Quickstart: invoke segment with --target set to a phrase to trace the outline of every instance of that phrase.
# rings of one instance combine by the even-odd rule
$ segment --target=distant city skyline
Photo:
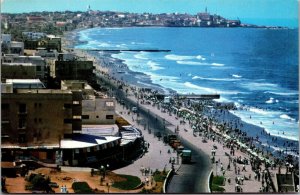
[[[1,13],[19,13],[37,11],[86,11],[89,5],[92,10],[107,11],[116,11],[140,13],[146,12],[151,13],[186,13],[195,14],[199,12],[204,12],[206,7],[209,13],[217,14],[229,19],[241,19],[243,23],[250,23],[260,25],[274,25],[292,27],[298,27],[298,0],[4,0],[1,4]]]

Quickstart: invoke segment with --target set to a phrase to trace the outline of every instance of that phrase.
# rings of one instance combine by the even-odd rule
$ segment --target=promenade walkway
[[[116,109],[117,113],[125,119],[131,124],[140,129],[143,133],[144,139],[150,146],[147,152],[140,158],[135,161],[131,164],[125,167],[118,169],[114,170],[115,173],[122,174],[127,174],[134,175],[140,177],[143,182],[146,178],[144,174],[142,174],[141,169],[150,169],[153,173],[157,169],[160,171],[166,170],[167,171],[171,170],[170,158],[175,158],[176,160],[177,155],[170,146],[163,143],[161,138],[160,142],[156,136],[155,138],[153,133],[149,134],[147,130],[144,130],[144,126],[138,125],[136,120],[132,121],[132,114],[124,114],[129,112],[119,104],[117,104]],[[180,166],[181,162],[173,164],[176,171]]]

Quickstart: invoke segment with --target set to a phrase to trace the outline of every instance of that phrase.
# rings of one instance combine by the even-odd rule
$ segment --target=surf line
[[[113,49],[82,49],[80,50],[93,51],[101,51],[116,52],[132,51],[135,52],[171,52],[171,50],[155,49],[119,49],[121,50]]]

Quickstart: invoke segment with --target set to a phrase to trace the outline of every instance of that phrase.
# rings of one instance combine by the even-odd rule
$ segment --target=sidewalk
[[[164,119],[168,122],[174,126],[169,126],[169,128],[174,128],[174,133],[176,125],[179,127],[179,131],[178,136],[182,139],[188,140],[192,144],[203,151],[211,158],[211,150],[213,149],[213,145],[217,146],[215,160],[216,161],[220,160],[218,164],[214,163],[211,167],[214,175],[223,175],[223,172],[221,170],[221,165],[225,169],[224,176],[226,179],[225,186],[221,186],[225,189],[225,192],[235,192],[236,183],[235,180],[237,178],[244,178],[245,175],[248,179],[250,175],[250,180],[244,180],[241,184],[237,184],[242,188],[243,192],[258,192],[262,186],[261,180],[259,181],[254,179],[255,173],[251,169],[251,164],[245,165],[246,172],[241,170],[243,169],[242,164],[236,164],[238,169],[240,169],[239,173],[236,173],[232,162],[229,170],[226,169],[229,163],[229,158],[226,154],[230,154],[230,149],[225,147],[223,149],[223,140],[220,138],[220,142],[207,139],[207,143],[202,143],[202,137],[197,134],[193,134],[192,128],[188,123],[184,124],[180,124],[181,118],[176,119],[174,115],[170,116],[168,113],[164,113],[155,106],[143,104],[139,104],[142,106]],[[241,156],[242,159],[246,158],[249,160],[250,156],[238,150],[235,150],[235,155],[230,157],[234,158]],[[137,103],[137,99],[132,95],[128,97]],[[271,172],[276,173],[278,168],[271,171]],[[261,166],[262,170],[264,170],[264,166]],[[273,181],[276,178],[272,177]],[[230,184],[228,181],[229,178]],[[282,172],[284,171],[282,168]]]
[[[165,145],[161,138],[159,142],[157,136],[156,138],[152,132],[150,135],[146,129],[145,131],[143,126],[137,124],[136,121],[132,121],[132,114],[128,115],[122,107],[117,103],[116,108],[117,113],[125,119],[131,124],[138,128],[142,131],[145,141],[149,143],[150,145],[148,152],[139,159],[135,161],[131,164],[125,167],[118,169],[114,170],[115,173],[122,174],[128,174],[138,176],[143,181],[145,181],[146,177],[141,171],[141,169],[150,169],[153,173],[157,169],[160,171],[166,170],[167,171],[171,170],[170,158],[174,158],[177,159],[177,152],[173,153],[173,149],[169,145]],[[179,164],[175,163],[174,166],[175,170],[178,170],[181,164],[180,159]],[[168,150],[172,152],[168,153]],[[136,116],[133,117],[136,118]]]

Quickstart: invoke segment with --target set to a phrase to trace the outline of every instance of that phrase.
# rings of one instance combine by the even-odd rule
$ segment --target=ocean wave
[[[188,87],[192,89],[196,89],[201,91],[201,92],[205,91],[203,92],[210,93],[215,93],[217,92],[213,89],[204,87],[201,87],[197,85],[193,84],[189,82],[185,82],[184,84],[187,88]]]
[[[239,78],[243,77],[241,76],[236,74],[232,74],[232,77]]]
[[[213,63],[210,65],[217,66],[224,66],[224,64],[218,63]]]
[[[207,59],[203,57],[204,56],[199,55],[195,57],[197,58],[196,59],[204,61],[205,60]]]
[[[254,113],[261,114],[262,115],[266,115],[270,114],[270,112],[262,109],[251,107],[250,106],[249,111],[250,111]]]
[[[139,54],[135,54],[134,57],[138,59],[148,60],[147,56],[146,58],[145,55],[142,53],[137,53]]]
[[[280,118],[285,119],[292,120],[290,121],[295,121],[295,119],[291,117],[286,114],[282,114],[281,116],[280,114]]]
[[[269,83],[263,83],[253,82],[250,82],[246,83],[241,83],[240,86],[244,88],[248,89],[252,91],[259,90],[273,90],[277,91],[275,90],[280,90],[280,88],[277,84]]]
[[[270,104],[273,103],[274,103],[274,98],[271,97],[270,99],[265,102],[266,103]]]
[[[209,63],[205,63],[193,61],[187,61],[180,60],[176,61],[177,64],[190,65],[211,65]]]
[[[164,69],[164,68],[157,65],[160,65],[152,61],[148,61],[147,64],[149,66],[150,66],[152,70],[159,70]]]
[[[224,66],[224,64],[216,63],[208,63],[195,61],[183,60],[177,60],[176,63],[179,64],[188,65],[192,65],[207,66],[213,66],[220,67]]]
[[[293,100],[289,101],[284,101],[285,103],[294,104],[299,104],[299,100]]]
[[[169,54],[165,56],[166,59],[171,60],[177,61],[180,60],[189,60],[197,58],[194,56],[186,56],[171,54]]]
[[[197,79],[204,80],[219,81],[236,81],[240,79],[226,78],[208,78],[197,76],[192,77],[193,80]]]
[[[277,95],[285,96],[298,95],[298,93],[296,92],[290,91],[292,92],[282,92],[268,91],[263,92],[265,93],[269,93]]]
[[[203,93],[218,94],[227,94],[234,95],[239,94],[244,92],[236,91],[225,91],[212,88],[203,87],[193,84],[190,82],[185,82],[184,85],[185,86],[191,89],[195,89],[197,90],[193,92],[196,93],[201,93],[205,92]]]

